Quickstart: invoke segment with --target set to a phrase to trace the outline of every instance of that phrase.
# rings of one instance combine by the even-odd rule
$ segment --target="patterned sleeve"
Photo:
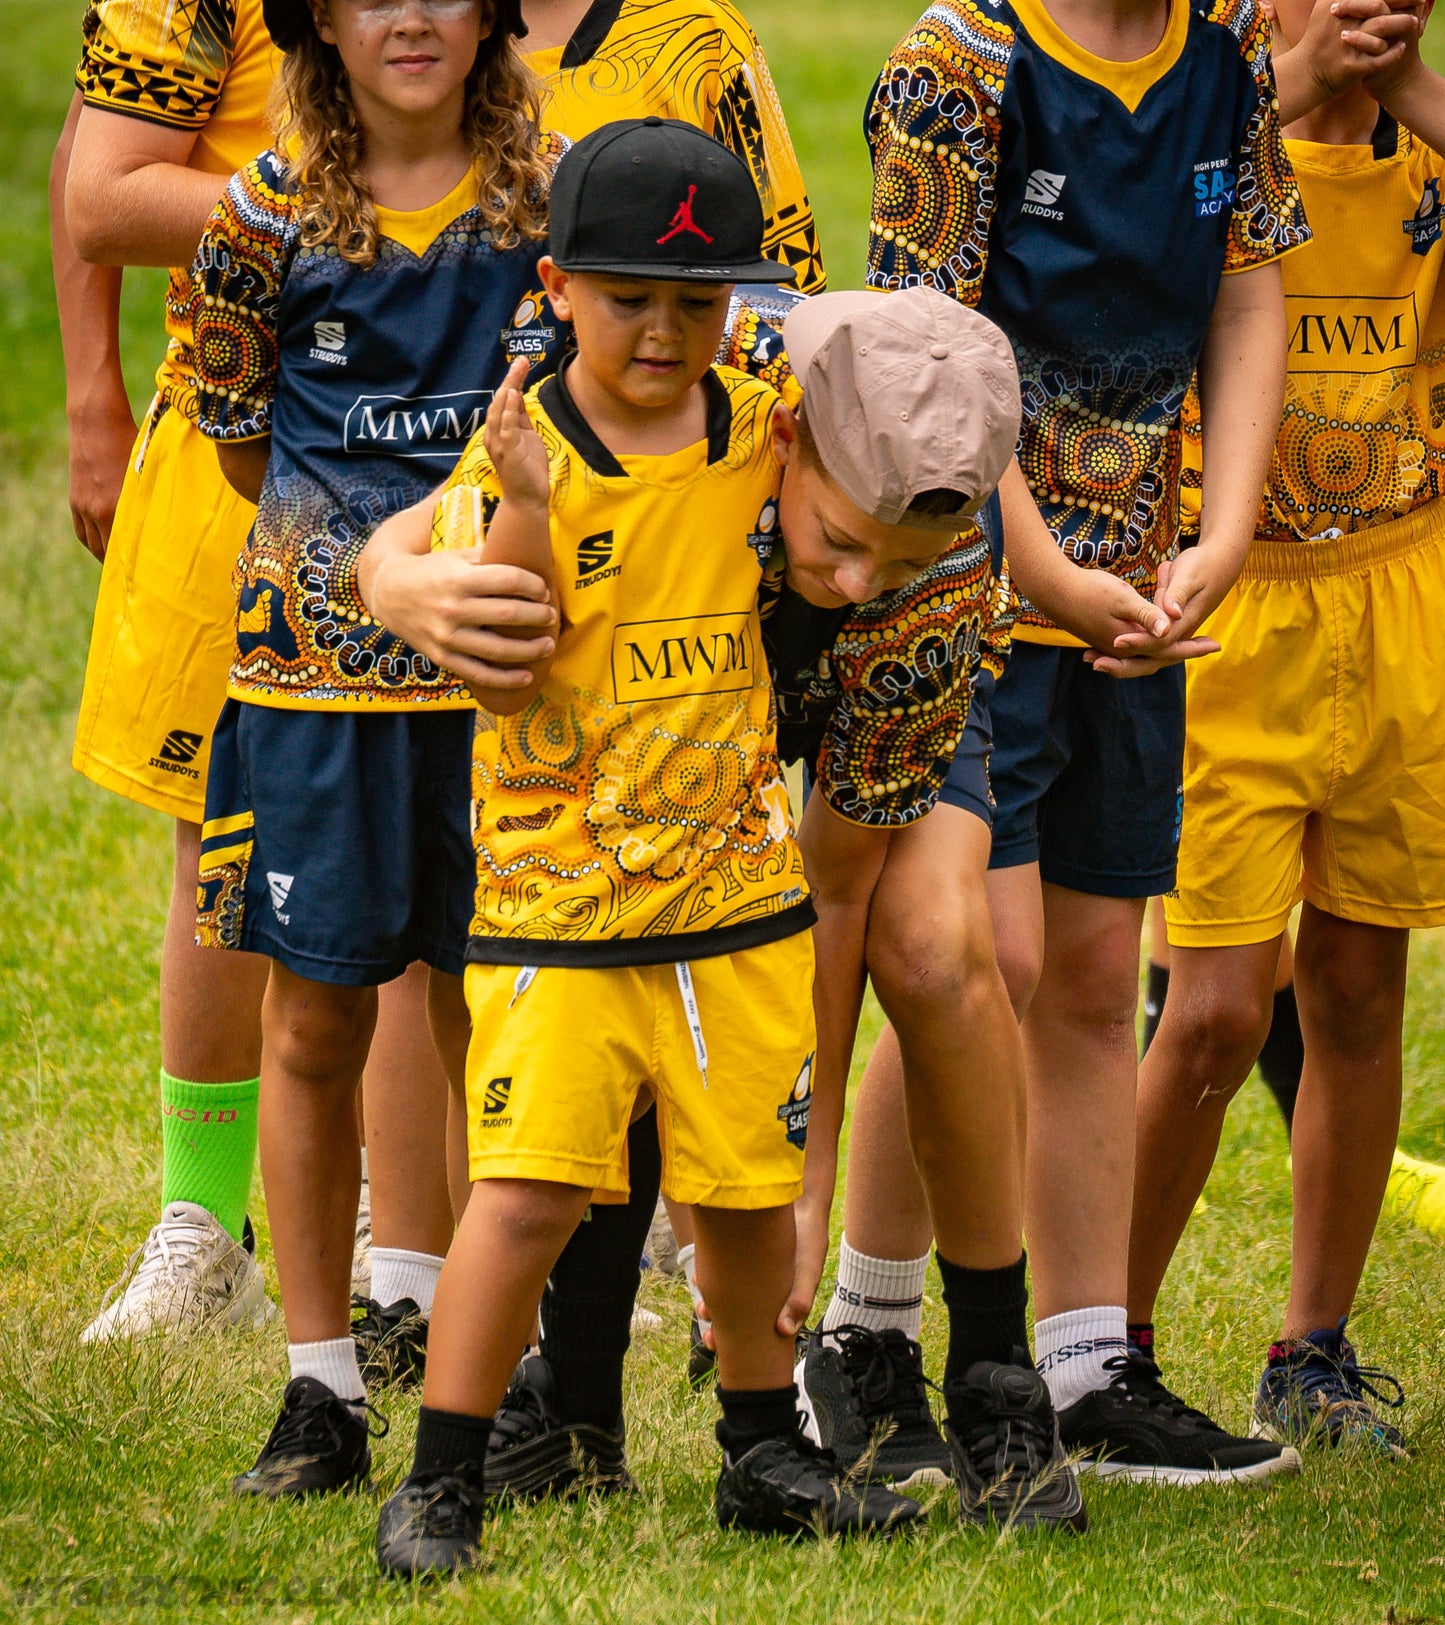
[[[935,804],[967,721],[972,684],[979,665],[997,580],[989,546],[978,530],[970,530],[909,586],[859,607],[842,626],[827,657],[839,697],[826,729],[816,764],[816,780],[830,808],[847,821],[871,827],[901,827],[923,817]]]
[[[802,299],[792,289],[766,285],[739,287],[731,297],[723,339],[715,358],[715,364],[745,372],[775,388],[792,410],[796,410],[802,392],[791,369],[783,339],[783,324],[790,310]]]
[[[278,368],[277,320],[280,296],[297,235],[294,200],[277,157],[268,151],[234,175],[202,234],[193,268],[191,297],[199,429],[213,440],[246,440],[270,434]]]
[[[934,5],[893,53],[875,85],[864,120],[873,168],[867,278],[869,286],[889,289],[928,285],[973,306],[978,302],[987,260],[987,242],[996,189],[1002,79],[1014,36],[1007,24],[987,17],[968,0],[950,6]]]
[[[729,6],[728,11],[743,59],[723,76],[715,118],[714,136],[746,162],[763,203],[765,221],[764,254],[794,268],[797,288],[802,293],[822,292],[827,284],[813,212],[776,88],[759,41],[744,20]]]
[[[191,0],[181,5],[172,0],[92,0],[84,15],[82,53],[75,80],[87,105],[176,129],[197,131],[210,119],[231,64],[235,27],[235,0]]]
[[[1307,243],[1311,239],[1298,184],[1285,148],[1270,52],[1270,23],[1256,0],[1217,0],[1211,20],[1226,25],[1238,41],[1240,53],[1252,77],[1253,100],[1236,153],[1235,196],[1224,266],[1225,274],[1253,269]]]

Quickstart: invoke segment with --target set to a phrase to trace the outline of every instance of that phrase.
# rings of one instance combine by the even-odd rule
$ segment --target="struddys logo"
[[[787,1142],[801,1150],[805,1148],[813,1093],[812,1082],[815,1054],[811,1052],[804,1061],[787,1101],[777,1111],[778,1120],[784,1123]]]
[[[1433,178],[1425,182],[1416,214],[1403,222],[1403,231],[1412,238],[1412,253],[1425,256],[1440,238],[1442,229],[1442,211],[1439,179]]]
[[[524,357],[532,361],[544,356],[556,341],[557,330],[542,290],[525,295],[514,312],[511,326],[501,331],[501,344],[510,363]]]
[[[766,567],[774,551],[781,539],[778,528],[779,513],[777,499],[769,498],[764,504],[755,522],[754,530],[747,536],[747,544],[755,553],[761,566]]]

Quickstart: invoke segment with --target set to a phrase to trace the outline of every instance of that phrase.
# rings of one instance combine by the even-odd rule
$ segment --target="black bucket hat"
[[[263,18],[274,45],[283,52],[294,51],[315,27],[309,0],[263,0]],[[521,14],[521,0],[492,0],[498,26],[516,38],[525,37],[528,31]]]
[[[579,141],[559,161],[550,190],[550,253],[560,269],[648,279],[737,283],[785,283],[795,280],[795,270],[763,256],[764,216],[756,187],[745,164],[734,153],[687,122],[650,117],[609,123]]]

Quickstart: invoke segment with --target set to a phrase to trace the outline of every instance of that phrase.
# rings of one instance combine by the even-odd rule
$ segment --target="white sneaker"
[[[193,1203],[177,1202],[168,1205],[142,1247],[132,1254],[120,1279],[107,1293],[99,1314],[81,1335],[81,1342],[100,1342],[217,1321],[243,1327],[259,1326],[277,1312],[265,1293],[261,1270],[249,1248],[233,1239],[207,1210]]]
[[[355,1227],[355,1235],[351,1277],[353,1293],[367,1298],[370,1294],[372,1271],[372,1229],[369,1181],[363,1177],[360,1189],[360,1195]]]
[[[644,1250],[652,1268],[667,1276],[675,1276],[682,1273],[682,1268],[678,1260],[678,1245],[665,1204],[659,1196],[654,1216],[651,1222]]]
[[[662,1329],[663,1322],[661,1316],[641,1306],[635,1306],[631,1318],[631,1332],[633,1336],[646,1335],[654,1335]]]

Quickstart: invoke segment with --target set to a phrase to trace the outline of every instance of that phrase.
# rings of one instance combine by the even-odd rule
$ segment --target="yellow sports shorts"
[[[1265,942],[1282,933],[1294,904],[1302,899],[1340,918],[1393,928],[1445,925],[1445,646],[1438,631],[1445,598],[1445,504],[1436,501],[1405,517],[1333,541],[1255,544],[1239,581],[1203,629],[1222,645],[1222,653],[1191,664],[1188,680],[1183,819],[1176,891],[1165,898],[1169,941],[1188,948]]]
[[[181,411],[169,409],[139,438],[124,482],[101,575],[72,764],[99,785],[175,818],[203,822],[206,774],[213,731],[224,701],[234,636],[233,568],[256,512],[224,482],[214,448]]]
[[[688,963],[606,968],[467,966],[464,980],[473,1033],[466,1066],[470,1178],[532,1178],[627,1195],[626,1138],[634,1100],[645,1087],[656,1097],[664,1192],[676,1202],[751,1210],[788,1204],[800,1195],[815,1046],[812,998],[813,944],[807,931],[770,944]]]

